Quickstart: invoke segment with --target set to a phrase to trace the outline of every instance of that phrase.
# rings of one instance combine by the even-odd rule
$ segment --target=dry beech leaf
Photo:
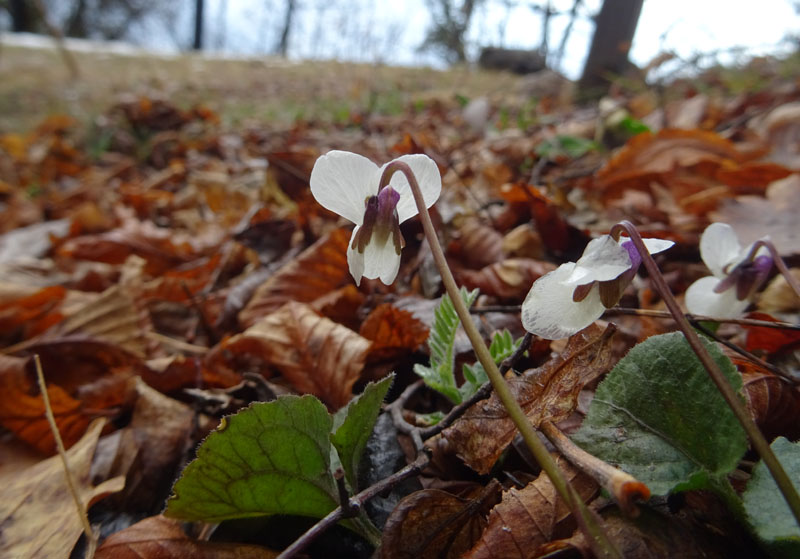
[[[122,431],[119,453],[115,461],[115,473],[127,476],[125,489],[113,499],[123,501],[125,510],[151,510],[159,507],[179,472],[178,468],[188,446],[193,446],[191,437],[195,427],[195,413],[189,406],[166,396],[148,386],[140,379],[136,379],[135,388],[137,398],[133,411],[130,425]]]
[[[26,339],[41,332],[64,318],[59,311],[60,306],[67,294],[67,290],[61,286],[46,287],[29,294],[25,286],[5,285],[0,298],[8,300],[0,300],[0,335],[9,336],[14,334],[21,329],[23,334]],[[22,295],[16,298],[16,294]]]
[[[467,218],[458,230],[460,237],[451,247],[457,249],[453,252],[467,268],[478,269],[503,260],[505,256],[503,249],[503,237],[496,229],[483,223],[479,218]]]
[[[508,381],[511,390],[535,428],[545,419],[555,423],[567,417],[576,408],[578,395],[584,385],[610,369],[615,359],[612,352],[611,341],[615,330],[611,324],[605,330],[594,324],[570,338],[562,354],[554,358],[543,366]],[[493,394],[489,399],[476,403],[457,421],[442,433],[449,444],[449,449],[456,452],[472,469],[482,474],[488,473],[507,445],[511,443],[516,433],[516,428],[498,398]]]
[[[538,478],[521,489],[513,488],[503,493],[501,502],[492,509],[488,519],[488,524],[480,539],[465,557],[471,559],[524,559],[534,556],[538,547],[556,538],[565,538],[573,532],[576,525],[568,505],[561,498],[545,473],[541,472]],[[571,466],[562,456],[553,455],[567,480],[573,487],[584,502],[591,500],[598,492],[599,486],[592,478]]]
[[[26,375],[26,365],[29,359],[0,355],[0,425],[12,432],[21,440],[46,454],[53,454],[55,450],[55,442],[45,415],[44,403],[35,383]],[[82,436],[90,422],[90,417],[84,411],[80,401],[73,398],[63,389],[56,385],[48,384],[47,388],[52,410],[62,438],[66,447],[70,447]]]
[[[376,360],[395,358],[414,351],[427,339],[429,330],[427,326],[417,319],[408,311],[399,309],[389,303],[384,303],[375,308],[365,319],[360,329],[360,335],[373,342],[370,352],[370,358]]]
[[[278,553],[259,546],[234,543],[220,543],[192,540],[183,531],[181,521],[158,516],[147,518],[121,531],[114,533],[105,540],[95,554],[95,559],[185,559],[189,558],[204,559],[274,559]]]
[[[280,269],[255,291],[252,298],[239,314],[239,322],[245,326],[251,326],[262,317],[279,308],[288,301],[295,301],[309,303],[340,286],[349,275],[349,270],[346,258],[346,252],[350,234],[347,230],[337,229],[320,239]]]
[[[106,290],[96,299],[74,310],[62,321],[43,334],[39,340],[49,340],[72,336],[79,336],[107,342],[130,352],[138,357],[143,358],[149,353],[148,349],[153,343],[146,335],[152,331],[152,326],[146,312],[137,305],[127,288],[120,285],[115,285]]]
[[[757,308],[762,311],[769,313],[794,312],[800,311],[800,301],[792,288],[786,280],[782,273],[770,281],[766,288],[761,294],[757,302]],[[790,272],[796,282],[800,283],[800,268],[790,268]]]
[[[361,374],[371,343],[357,333],[318,314],[308,305],[297,302],[289,302],[276,311],[264,317],[244,332],[231,338],[223,347],[233,352],[250,351],[259,351],[266,362],[278,369],[300,393],[315,395],[333,408],[339,408],[350,400],[353,386]]]
[[[733,143],[713,132],[697,130],[664,129],[657,133],[644,133],[636,135],[618,152],[607,163],[595,176],[594,187],[608,192],[621,193],[628,188],[647,187],[649,182],[663,174],[668,174],[681,167],[688,167],[704,163],[718,167],[724,161],[742,163],[748,159],[748,155],[738,151]]]
[[[476,271],[463,269],[454,271],[460,284],[469,289],[479,288],[482,294],[493,296],[506,300],[522,301],[528,293],[533,282],[545,274],[555,269],[555,265],[550,263],[526,258],[509,258],[495,263]]]
[[[320,313],[334,321],[344,325],[353,330],[358,330],[362,322],[362,318],[357,312],[366,299],[366,297],[353,283],[349,283],[343,286],[317,298],[312,302],[312,307]]]
[[[486,526],[485,516],[497,500],[499,486],[496,482],[485,488],[478,486],[470,488],[466,495],[459,496],[437,489],[428,489],[415,492],[403,498],[393,510],[384,527],[381,545],[381,559],[420,559],[459,558],[475,544]]]
[[[791,384],[774,374],[738,356],[728,355],[742,374],[743,380],[743,388],[746,404],[751,416],[768,440],[772,440],[778,436],[783,436],[791,440],[795,440],[800,437],[800,392],[797,387]]]
[[[18,557],[50,559],[68,558],[83,529],[81,521],[76,511],[74,501],[65,481],[63,464],[59,456],[53,456],[33,466],[16,471],[5,470],[0,478],[0,554],[4,557]],[[124,485],[124,478],[118,476],[95,487],[90,483],[90,468],[99,436],[105,420],[96,420],[80,440],[66,454],[82,501],[86,507],[110,493],[121,490]]]

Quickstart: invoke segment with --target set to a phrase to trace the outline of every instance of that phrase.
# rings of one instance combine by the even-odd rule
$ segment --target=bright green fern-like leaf
[[[419,364],[415,365],[414,370],[423,380],[425,384],[441,393],[456,404],[462,402],[462,397],[455,380],[454,371],[454,342],[460,323],[453,304],[448,295],[444,295],[435,312],[433,325],[428,341],[431,354],[431,366],[426,366]],[[468,309],[478,296],[478,289],[469,292],[462,286],[460,293],[462,299]]]
[[[522,339],[514,340],[510,333],[506,329],[494,334],[489,349],[491,355],[495,363],[499,365],[503,361],[512,355],[520,346]],[[463,374],[466,382],[459,389],[463,401],[472,396],[483,384],[488,381],[488,376],[480,362],[470,365],[465,364],[463,367]]]

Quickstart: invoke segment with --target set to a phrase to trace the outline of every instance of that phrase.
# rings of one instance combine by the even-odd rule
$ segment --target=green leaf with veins
[[[332,442],[336,449],[350,489],[354,492],[358,492],[358,466],[367,441],[371,435],[380,410],[381,405],[391,385],[394,378],[393,374],[376,383],[369,383],[361,394],[350,401],[347,406],[341,409],[334,415],[333,426]]]
[[[194,521],[217,522],[228,519],[263,515],[282,514],[322,517],[338,506],[338,493],[330,468],[330,435],[332,420],[324,405],[312,396],[283,396],[272,402],[253,404],[235,415],[225,418],[218,429],[211,433],[198,449],[197,458],[188,465],[174,487],[174,495],[167,501],[166,516]]]
[[[671,333],[652,337],[634,347],[615,367],[598,387],[587,416],[573,440],[587,451],[621,468],[649,486],[654,495],[662,495],[675,491],[704,487],[719,492],[727,484],[726,475],[734,469],[747,448],[747,436],[681,333]],[[741,376],[731,362],[716,345],[703,339],[702,342],[735,390],[740,393],[742,386]]]

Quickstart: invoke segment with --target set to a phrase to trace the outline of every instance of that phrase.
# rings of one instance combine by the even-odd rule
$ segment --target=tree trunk
[[[34,30],[32,14],[26,0],[10,0],[9,5],[12,21],[12,28],[13,32],[33,32]]]
[[[195,24],[194,35],[193,50],[202,50],[203,46],[203,31],[204,17],[203,13],[204,9],[204,0],[196,0],[195,5]]]
[[[582,89],[601,93],[606,90],[610,82],[609,76],[623,74],[629,66],[628,56],[644,0],[604,0],[602,7],[596,22],[595,31],[583,73],[579,85]]]
[[[277,54],[283,57],[287,56],[289,38],[294,14],[296,6],[296,0],[286,0],[286,9],[282,31],[276,50]]]

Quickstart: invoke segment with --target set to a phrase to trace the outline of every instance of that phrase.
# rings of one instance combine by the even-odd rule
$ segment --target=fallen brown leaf
[[[278,556],[278,553],[259,546],[233,543],[218,543],[192,540],[182,530],[180,521],[158,515],[143,520],[124,530],[114,533],[105,540],[95,554],[96,559],[273,559]]]
[[[370,351],[370,359],[377,360],[395,358],[414,351],[427,339],[429,330],[427,326],[418,320],[409,312],[398,308],[389,303],[384,303],[375,308],[364,320],[360,329],[360,335],[373,342]]]
[[[66,484],[62,460],[58,456],[54,456],[31,467],[16,471],[3,471],[0,477],[0,553],[5,557],[19,557],[49,559],[68,558],[83,529],[75,504]],[[96,486],[91,485],[89,473],[96,445],[105,420],[96,420],[89,428],[84,435],[67,453],[67,459],[77,484],[77,488],[84,506],[88,507],[94,502],[113,492],[120,491],[124,485],[124,478],[118,477],[106,481]]]
[[[454,271],[458,282],[469,289],[479,288],[482,294],[494,296],[504,300],[513,301],[523,301],[534,281],[543,275],[557,268],[551,263],[525,258],[507,258],[476,271],[464,269]]]
[[[604,330],[593,324],[570,338],[563,353],[541,367],[509,380],[510,389],[535,428],[545,419],[555,423],[567,417],[576,408],[578,395],[584,385],[610,369],[615,359],[610,345],[615,329],[610,325]],[[442,433],[452,449],[469,467],[482,474],[488,473],[507,445],[511,443],[516,433],[516,428],[496,395],[492,395],[489,399],[476,403],[457,421]]]
[[[576,525],[568,506],[561,498],[547,475],[543,471],[537,479],[521,489],[512,488],[503,493],[502,501],[492,509],[489,515],[488,524],[479,540],[465,557],[471,559],[526,559],[534,556],[538,547],[556,538],[562,538],[572,533]],[[598,493],[600,487],[592,478],[571,466],[563,457],[554,456],[557,464],[582,500],[589,501]]]
[[[441,490],[429,489],[418,491],[402,499],[395,508],[387,521],[383,531],[381,550],[381,559],[420,559],[459,558],[475,543],[486,525],[485,515],[496,502],[499,486],[496,482],[487,488],[473,487],[462,497]]]
[[[278,369],[301,394],[314,394],[334,409],[346,404],[352,396],[352,387],[360,377],[371,342],[345,327],[317,314],[309,305],[297,302],[289,302],[276,311],[264,317],[244,332],[228,340],[222,347],[226,350],[236,353],[251,352]]]
[[[346,252],[350,234],[345,229],[337,229],[320,239],[283,267],[258,288],[249,302],[239,314],[239,322],[245,326],[251,326],[262,317],[279,308],[288,301],[296,301],[309,303],[338,287],[350,275],[346,257]]]

